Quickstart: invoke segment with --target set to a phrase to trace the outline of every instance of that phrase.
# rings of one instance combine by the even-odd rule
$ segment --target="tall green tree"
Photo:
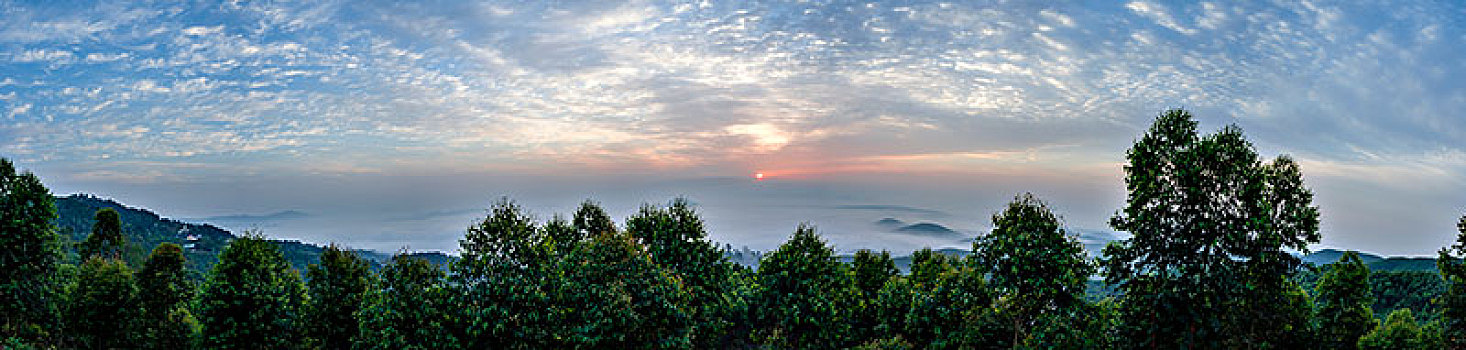
[[[1133,346],[1175,348],[1270,347],[1278,343],[1276,327],[1267,328],[1254,317],[1285,314],[1292,305],[1263,302],[1267,297],[1285,295],[1298,288],[1287,281],[1287,276],[1301,262],[1287,250],[1307,251],[1307,244],[1318,242],[1318,213],[1296,163],[1284,156],[1264,164],[1240,130],[1232,125],[1210,135],[1199,136],[1191,113],[1179,109],[1164,112],[1127,153],[1126,173],[1127,205],[1110,221],[1113,228],[1134,234],[1132,239],[1112,243],[1105,248],[1103,264],[1107,279],[1122,292],[1121,316],[1125,318],[1124,338]]]
[[[51,222],[57,216],[53,197],[37,176],[28,171],[18,172],[10,160],[0,157],[0,338],[40,342],[55,325],[60,287],[57,271],[62,255],[58,236]]]
[[[181,349],[192,348],[199,325],[189,309],[189,304],[196,293],[195,286],[185,271],[186,259],[180,246],[172,243],[161,243],[151,252],[142,269],[137,275],[138,303],[140,307],[135,337],[137,347],[152,349]]]
[[[561,291],[559,301],[570,312],[561,324],[571,327],[560,334],[569,337],[566,348],[614,349],[646,348],[667,349],[692,348],[692,324],[687,307],[687,296],[678,277],[653,263],[642,246],[626,235],[603,230],[590,239],[580,243],[564,261],[560,272],[570,280]]]
[[[910,300],[905,303],[907,308],[901,316],[901,336],[919,348],[927,348],[938,339],[946,326],[958,324],[953,320],[959,318],[961,313],[950,301],[942,299],[943,294],[936,291],[943,286],[944,282],[958,273],[954,258],[926,248],[913,252],[910,268],[911,272],[906,278],[908,291]]]
[[[229,243],[220,254],[203,287],[199,302],[202,331],[202,346],[207,348],[292,349],[303,347],[304,343],[301,327],[301,312],[304,307],[306,292],[299,275],[290,265],[276,245],[257,233],[248,232]]]
[[[1370,270],[1360,259],[1357,253],[1351,251],[1344,254],[1338,262],[1331,264],[1316,286],[1316,315],[1319,339],[1324,348],[1335,349],[1356,349],[1359,338],[1374,328],[1377,322],[1370,306],[1373,300],[1370,289]]]
[[[666,207],[645,205],[627,220],[626,231],[645,247],[653,262],[674,274],[682,283],[689,296],[688,302],[693,320],[694,348],[722,348],[746,338],[748,309],[747,293],[741,292],[746,284],[729,282],[742,280],[736,276],[740,268],[725,257],[724,252],[708,238],[703,221],[690,202],[683,198],[676,198]]]
[[[110,349],[128,347],[131,343],[130,334],[133,318],[136,314],[136,290],[133,273],[121,260],[93,256],[80,266],[75,284],[71,288],[65,315],[66,330],[77,347],[91,349]]]
[[[851,339],[849,319],[858,292],[854,286],[852,275],[846,266],[837,260],[832,248],[819,237],[812,226],[801,224],[790,239],[761,261],[758,272],[762,286],[754,307],[758,315],[759,334],[768,344],[777,348],[822,349],[844,348]]]
[[[452,325],[449,298],[444,272],[423,258],[399,254],[394,256],[389,264],[381,269],[376,285],[369,294],[362,312],[359,338],[356,344],[359,349],[404,350],[448,349],[457,346],[449,329]]]
[[[84,259],[94,256],[100,256],[106,258],[120,259],[127,243],[122,231],[122,224],[118,212],[111,208],[101,208],[95,213],[92,231],[81,245],[79,250],[80,256]]]
[[[366,261],[353,252],[332,244],[322,250],[319,263],[308,265],[306,274],[309,299],[301,324],[308,338],[317,346],[329,349],[343,349],[351,347],[359,329],[358,313],[370,286],[369,279],[370,267]]]
[[[1031,347],[1045,344],[1067,348],[1076,348],[1081,344],[1054,344],[1030,337],[1029,330],[1042,318],[1078,315],[1072,311],[1084,308],[1085,283],[1095,270],[1093,263],[1088,259],[1081,243],[1062,229],[1059,217],[1052,212],[1045,203],[1030,194],[1023,194],[1014,198],[1003,211],[992,216],[994,228],[990,234],[978,238],[973,245],[973,258],[976,264],[990,268],[990,286],[1003,297],[1001,303],[1013,320],[1013,343]]]
[[[1457,222],[1458,235],[1454,245],[1440,249],[1437,264],[1441,277],[1446,283],[1446,292],[1436,301],[1440,304],[1442,315],[1442,333],[1441,337],[1448,347],[1452,349],[1466,349],[1466,215]]]
[[[461,257],[451,266],[450,285],[454,290],[452,294],[456,325],[454,329],[459,348],[529,349],[552,347],[556,338],[558,321],[555,317],[562,312],[553,303],[550,279],[560,277],[551,274],[558,254],[553,239],[547,239],[545,233],[521,207],[504,197],[494,204],[488,216],[469,228],[460,243]]]
[[[879,327],[883,320],[882,315],[892,313],[881,309],[882,305],[879,301],[879,294],[882,288],[894,277],[900,274],[888,251],[882,251],[878,254],[868,249],[861,249],[856,252],[852,260],[852,268],[854,276],[854,283],[859,293],[859,311],[854,315],[853,326],[857,339],[862,342],[874,338],[890,336],[894,334],[883,334]]]

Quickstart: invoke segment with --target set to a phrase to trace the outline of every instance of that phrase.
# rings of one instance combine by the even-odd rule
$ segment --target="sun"
[[[753,174],[754,179],[757,181],[761,181],[765,179],[765,174],[761,172],[758,172]]]

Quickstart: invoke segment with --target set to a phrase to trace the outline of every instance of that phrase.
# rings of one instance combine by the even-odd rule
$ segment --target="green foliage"
[[[126,207],[114,201],[81,194],[55,198],[58,217],[53,221],[64,238],[77,242],[78,249],[91,232],[91,227],[97,223],[96,214],[101,209],[112,209],[118,214],[125,239],[128,244],[122,252],[123,259],[131,266],[141,266],[151,248],[163,243],[171,243],[181,245],[192,244],[193,248],[185,248],[183,253],[187,259],[187,270],[194,282],[202,282],[204,272],[208,271],[217,260],[217,255],[234,235],[215,226],[191,224],[164,218],[146,210]],[[198,241],[186,241],[186,236],[194,236]],[[79,253],[74,260],[78,265],[81,261]]]
[[[1285,279],[1275,279],[1267,277],[1244,277],[1245,282],[1238,297],[1227,302],[1222,308],[1226,317],[1223,321],[1233,333],[1239,335],[1228,339],[1223,343],[1226,348],[1280,349],[1297,349],[1312,346],[1315,342],[1315,333],[1312,325],[1313,315],[1313,304],[1307,292],[1300,285]]]
[[[203,288],[199,303],[203,336],[201,340],[204,348],[236,348],[293,349],[303,346],[300,321],[306,297],[305,289],[297,272],[293,270],[275,245],[258,234],[247,233],[229,244],[219,256],[219,262],[213,267]]]
[[[688,296],[688,310],[693,320],[693,345],[697,348],[724,348],[747,339],[749,310],[748,289],[741,289],[747,283],[731,283],[740,268],[725,257],[724,252],[708,239],[703,220],[687,200],[678,197],[665,208],[645,205],[634,215],[627,219],[626,231],[644,246],[655,264],[666,269],[682,282]],[[600,212],[599,208],[582,205],[581,212]],[[614,226],[587,224],[582,227],[592,228],[605,226],[614,231]],[[583,215],[577,213],[577,226],[582,216],[595,217],[599,215]],[[601,220],[583,220],[592,223]]]
[[[855,350],[909,350],[915,347],[898,336],[894,337],[874,339],[852,348]]]
[[[994,231],[974,241],[972,258],[976,264],[990,269],[991,287],[1004,297],[1000,303],[1012,318],[1015,344],[1047,344],[1072,349],[1078,344],[1039,343],[1039,339],[1032,339],[1027,331],[1042,319],[1052,319],[1059,323],[1063,323],[1059,316],[1084,316],[1075,310],[1084,308],[1085,282],[1095,269],[1086,256],[1082,245],[1075,237],[1067,235],[1060,225],[1059,218],[1041,201],[1030,194],[1016,196],[1004,211],[993,216]]]
[[[1048,313],[1037,318],[1026,342],[1018,345],[1023,349],[1051,349],[1051,347],[1063,347],[1063,349],[1117,349],[1113,335],[1113,330],[1119,320],[1115,303],[1107,299],[1097,303],[1081,303],[1073,308],[1068,308],[1056,313]]]
[[[957,262],[955,258],[935,251],[929,248],[924,248],[912,253],[909,281],[918,288],[928,290],[934,288],[939,282],[942,275],[949,273],[955,270]]]
[[[1056,348],[1075,349],[1111,349],[1116,348],[1111,332],[1117,319],[1115,305],[1108,300],[1092,304],[1077,304],[1073,307],[1042,315],[1035,320],[1024,341],[1014,347],[1032,349]]]
[[[127,242],[122,231],[122,223],[119,215],[113,208],[101,208],[94,215],[95,222],[92,227],[91,233],[80,246],[79,253],[84,260],[94,256],[117,259],[121,258],[127,246]]]
[[[1355,252],[1346,252],[1338,262],[1328,266],[1328,270],[1320,280],[1317,287],[1316,312],[1319,339],[1325,348],[1340,349],[1355,349],[1359,338],[1374,328],[1376,322],[1370,304],[1372,297],[1370,289],[1370,272]]]
[[[878,254],[868,249],[860,249],[853,255],[852,266],[855,278],[855,285],[864,297],[872,300],[878,292],[892,278],[900,274],[888,252],[883,250]]]
[[[889,252],[883,251],[877,254],[867,249],[863,249],[856,252],[852,261],[852,268],[854,276],[854,283],[860,294],[859,305],[852,321],[856,339],[863,341],[882,336],[877,330],[883,320],[878,297],[881,290],[892,278],[898,276],[899,272],[890,256]]]
[[[585,200],[580,206],[574,215],[572,223],[576,231],[580,235],[572,241],[581,241],[597,235],[609,233],[617,233],[618,230],[614,222],[602,207],[597,203],[590,200]]]
[[[1446,286],[1445,293],[1439,297],[1438,302],[1441,307],[1443,327],[1444,332],[1441,336],[1446,345],[1453,349],[1466,349],[1466,215],[1458,221],[1457,227],[1459,232],[1454,245],[1440,250],[1437,262],[1441,277],[1444,281]]]
[[[881,321],[876,328],[875,337],[880,338],[898,337],[915,348],[945,349],[991,347],[1012,339],[1003,335],[1012,333],[998,319],[998,310],[991,307],[992,295],[986,284],[982,270],[974,267],[971,260],[960,261],[927,248],[913,253],[911,276],[898,276],[891,278],[879,292],[873,306],[865,311],[877,316]]]
[[[55,231],[50,221],[57,216],[53,198],[37,176],[30,172],[17,172],[10,159],[0,158],[0,338],[39,342],[55,324],[60,281],[56,272],[62,256]]]
[[[556,251],[553,242],[517,204],[505,198],[495,203],[488,216],[468,229],[466,236],[460,242],[462,258],[451,266],[450,285],[455,289],[452,294],[456,321],[461,322],[454,327],[459,348],[527,349],[551,347],[555,339],[556,314],[560,312],[552,303],[551,281]]]
[[[383,268],[361,311],[360,337],[356,344],[357,349],[412,350],[453,348],[456,342],[448,328],[452,327],[449,298],[444,272],[426,260],[406,255],[397,255]]]
[[[64,313],[66,332],[78,348],[103,349],[121,348],[133,343],[127,338],[131,336],[132,318],[136,315],[137,301],[137,291],[131,269],[122,261],[93,256],[81,265],[77,277],[76,284],[70,288],[67,306]]]
[[[1402,349],[1432,349],[1427,346],[1432,340],[1422,329],[1409,309],[1401,309],[1390,313],[1385,322],[1377,328],[1362,337],[1358,341],[1358,348],[1367,350]]]
[[[848,320],[858,294],[848,268],[837,260],[831,247],[818,236],[813,227],[801,224],[790,239],[762,260],[758,272],[762,287],[755,302],[754,310],[758,325],[757,336],[769,345],[779,348],[819,349],[842,348],[849,345],[851,332]]]
[[[137,277],[138,301],[140,308],[137,320],[137,345],[142,348],[157,349],[183,349],[192,347],[199,325],[189,309],[189,304],[195,294],[195,286],[186,274],[185,267],[187,262],[180,246],[169,243],[163,243],[154,248]]]
[[[1283,281],[1300,262],[1285,249],[1307,251],[1307,244],[1318,242],[1318,213],[1296,163],[1284,156],[1264,164],[1237,127],[1230,126],[1205,137],[1197,135],[1196,122],[1185,110],[1170,110],[1160,115],[1143,137],[1127,153],[1126,177],[1127,205],[1111,221],[1111,227],[1134,234],[1131,240],[1110,243],[1105,249],[1103,264],[1108,282],[1120,287],[1127,326],[1121,331],[1133,346],[1217,348],[1239,341],[1249,344],[1277,344],[1269,330],[1248,325],[1244,318],[1231,318],[1227,313],[1239,306],[1251,314],[1289,314],[1282,310],[1267,311],[1269,307],[1294,308],[1290,305],[1264,302],[1270,296],[1282,296],[1297,288]]]
[[[1013,329],[1008,327],[1006,322],[1001,322],[1000,310],[992,307],[993,295],[986,283],[981,269],[975,268],[969,259],[968,264],[963,264],[959,267],[935,268],[928,270],[936,272],[935,280],[928,285],[914,284],[911,305],[905,316],[904,330],[901,335],[917,347],[931,349],[966,349],[996,346],[1000,344],[1010,344]],[[947,265],[944,261],[950,259],[930,259],[928,264],[919,264],[913,259],[913,271],[918,266],[927,265],[933,267]]]
[[[569,281],[557,292],[557,303],[565,313],[559,325],[566,327],[556,334],[568,338],[562,348],[618,349],[641,348],[669,349],[690,348],[692,339],[692,321],[685,307],[688,297],[677,277],[654,264],[643,248],[627,235],[602,230],[591,239],[580,243],[565,260],[559,275],[566,276]]]
[[[1409,308],[1420,320],[1433,321],[1441,318],[1441,306],[1435,301],[1445,293],[1446,287],[1441,275],[1435,272],[1419,271],[1383,271],[1371,268],[1370,276],[1368,280],[1370,290],[1373,296],[1369,300],[1374,318],[1381,320],[1395,309]],[[1322,274],[1304,269],[1297,272],[1294,279],[1307,289],[1315,291]]]
[[[357,316],[370,285],[368,263],[354,253],[333,244],[327,247],[320,256],[320,264],[310,264],[306,272],[309,300],[303,314],[302,329],[313,344],[323,348],[338,349],[350,347],[358,333],[359,323]]]
[[[1380,318],[1398,309],[1409,308],[1419,318],[1426,320],[1434,320],[1442,317],[1442,306],[1435,301],[1446,293],[1446,284],[1441,275],[1437,273],[1420,271],[1373,271],[1370,276],[1370,285],[1373,292],[1372,307],[1375,317]]]
[[[913,287],[908,278],[898,275],[891,278],[877,293],[873,305],[866,308],[865,312],[873,315],[879,322],[870,334],[878,339],[882,338],[899,337],[907,332],[907,317],[915,300],[917,291]],[[906,342],[903,337],[902,342]]]

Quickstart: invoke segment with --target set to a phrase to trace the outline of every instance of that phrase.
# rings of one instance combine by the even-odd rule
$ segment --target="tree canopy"
[[[1336,349],[1356,349],[1360,338],[1374,328],[1377,322],[1369,305],[1373,297],[1370,290],[1370,272],[1355,252],[1346,252],[1338,262],[1329,265],[1327,271],[1320,280],[1317,286],[1316,318],[1318,322],[1319,339],[1325,347]]]
[[[95,256],[120,259],[127,243],[122,231],[122,223],[118,212],[111,208],[102,208],[97,211],[91,233],[81,245],[79,254],[84,258]]]
[[[1122,314],[1131,321],[1121,333],[1133,344],[1140,346],[1216,348],[1234,346],[1250,347],[1280,340],[1266,333],[1276,327],[1264,328],[1254,317],[1288,314],[1271,308],[1295,304],[1291,302],[1268,302],[1267,298],[1280,297],[1297,288],[1285,278],[1301,262],[1287,250],[1307,251],[1308,244],[1318,242],[1318,213],[1296,163],[1285,155],[1264,163],[1238,127],[1228,126],[1214,134],[1198,135],[1196,122],[1189,112],[1177,109],[1164,112],[1127,153],[1125,170],[1126,206],[1110,220],[1113,228],[1133,234],[1129,240],[1114,242],[1104,249],[1103,267],[1108,282],[1117,284],[1122,292]]]
[[[219,256],[219,261],[210,272],[199,299],[203,348],[239,348],[294,349],[304,346],[301,325],[301,314],[306,298],[306,293],[298,272],[292,269],[275,245],[256,233],[247,233],[231,242]]]
[[[349,348],[357,336],[359,327],[358,315],[369,288],[369,264],[353,252],[332,244],[325,249],[319,259],[319,263],[309,265],[306,272],[307,286],[309,297],[301,323],[303,330],[315,345],[331,349]]]
[[[51,223],[56,216],[53,197],[37,176],[28,171],[18,172],[9,159],[0,158],[0,250],[0,302],[0,337],[36,340],[46,337],[55,324],[60,282],[57,271],[62,256],[57,236]]]
[[[992,215],[994,228],[990,234],[978,238],[974,243],[972,258],[976,264],[989,269],[989,286],[998,293],[1007,295],[1000,304],[1007,309],[1007,315],[1012,318],[1015,343],[1036,346],[1043,344],[1058,345],[1031,338],[1029,332],[1042,318],[1072,315],[1072,310],[1083,308],[1085,283],[1094,272],[1094,265],[1086,255],[1080,242],[1062,229],[1059,217],[1052,212],[1045,203],[1030,194],[1023,194],[1014,198],[1002,212]]]
[[[833,249],[820,238],[812,226],[801,224],[791,238],[761,261],[758,273],[761,286],[754,308],[758,314],[758,336],[777,347],[810,349],[841,348],[848,345],[850,330],[848,320],[857,294],[850,271],[836,259]]]
[[[137,277],[139,312],[137,317],[138,327],[137,343],[141,348],[164,349],[174,349],[189,348],[194,344],[195,336],[199,326],[189,307],[196,294],[196,286],[185,271],[186,259],[180,246],[172,243],[163,243],[154,248]]]
[[[1437,262],[1441,277],[1446,282],[1446,293],[1437,300],[1441,307],[1444,333],[1442,337],[1444,342],[1453,349],[1466,349],[1466,215],[1459,219],[1457,224],[1458,234],[1454,245],[1440,249]]]

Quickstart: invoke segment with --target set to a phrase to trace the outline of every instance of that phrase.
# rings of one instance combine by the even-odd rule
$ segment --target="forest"
[[[253,231],[240,236],[196,231],[200,243],[217,249],[216,261],[162,238],[129,242],[120,212],[108,207],[93,212],[89,232],[73,232],[84,221],[58,222],[58,202],[37,176],[0,157],[0,347],[11,349],[643,349],[1406,349],[1466,349],[1466,217],[1460,218],[1458,241],[1439,250],[1434,271],[1379,272],[1359,254],[1349,251],[1318,267],[1301,259],[1320,238],[1318,209],[1297,162],[1285,155],[1266,160],[1234,125],[1204,134],[1188,110],[1163,111],[1124,155],[1125,202],[1110,220],[1111,227],[1133,237],[1111,243],[1092,259],[1048,202],[1021,192],[991,218],[992,232],[975,237],[969,254],[958,258],[928,248],[911,253],[909,272],[899,271],[890,251],[860,250],[846,262],[811,224],[798,225],[779,248],[762,254],[756,268],[731,262],[724,246],[712,241],[696,208],[685,199],[647,206],[618,223],[590,199],[573,213],[540,221],[509,198],[500,199],[464,233],[455,258],[402,254],[375,260],[358,251],[334,245],[318,251],[302,269],[287,256],[289,248]],[[147,254],[127,247],[151,246]]]

